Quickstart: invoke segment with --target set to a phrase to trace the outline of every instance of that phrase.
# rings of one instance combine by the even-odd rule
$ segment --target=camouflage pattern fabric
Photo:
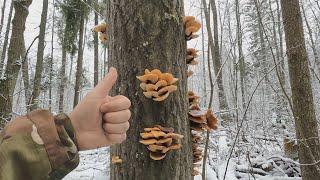
[[[60,114],[54,117],[48,110],[37,110],[27,114],[26,116],[16,118],[7,125],[0,133],[0,180],[30,180],[61,179],[71,171],[76,168],[79,163],[79,157],[76,142],[75,133],[70,120],[66,114]]]

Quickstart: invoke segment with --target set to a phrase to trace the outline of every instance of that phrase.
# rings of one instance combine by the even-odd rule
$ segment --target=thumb
[[[115,83],[117,79],[118,73],[117,75],[117,70],[113,67],[112,66],[109,70],[108,74],[99,82],[93,90],[94,92],[105,95],[109,94],[110,91]]]

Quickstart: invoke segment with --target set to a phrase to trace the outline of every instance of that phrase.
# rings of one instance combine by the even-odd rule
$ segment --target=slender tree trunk
[[[111,180],[188,180],[192,179],[191,175],[192,169],[192,155],[189,122],[187,116],[188,109],[187,100],[187,67],[185,59],[186,57],[186,43],[182,19],[183,13],[183,1],[161,0],[156,1],[144,0],[133,0],[129,3],[125,0],[120,0],[115,3],[110,0],[110,7],[108,25],[113,28],[110,30],[112,42],[109,50],[113,52],[111,56],[108,52],[110,65],[118,68],[119,77],[114,89],[113,94],[121,94],[127,96],[132,102],[132,112],[131,126],[127,134],[127,140],[120,145],[113,146],[111,149],[111,155],[118,155],[124,162],[120,165],[111,165]],[[184,135],[184,138],[181,140],[182,146],[181,150],[170,151],[164,159],[160,161],[155,161],[150,159],[148,149],[143,145],[139,143],[140,135],[144,128],[153,126],[156,124],[174,128],[177,133]],[[178,90],[172,94],[163,102],[155,102],[149,99],[145,98],[139,86],[140,82],[136,78],[137,75],[143,74],[145,69],[157,69],[166,72],[172,73],[175,77],[179,78],[178,86]]]
[[[316,64],[318,69],[319,75],[320,73],[320,61],[317,50],[314,39],[312,30],[307,17],[306,18],[305,9],[303,3],[301,3],[301,7],[305,22],[308,32],[309,37],[311,44],[312,51],[313,51],[314,61]]]
[[[320,178],[320,167],[319,163],[320,157],[320,145],[318,131],[318,126],[314,108],[313,97],[310,74],[308,66],[308,58],[305,43],[304,33],[300,9],[299,0],[281,0],[282,12],[284,23],[285,37],[287,48],[288,61],[290,80],[292,93],[293,111],[294,116],[299,149],[299,160],[301,164],[311,164],[316,163],[313,165],[302,165],[301,167],[303,180],[314,180]]]
[[[2,75],[2,73],[5,62],[6,52],[7,54],[7,49],[9,38],[10,29],[11,25],[11,21],[13,12],[13,2],[11,2],[9,14],[7,22],[7,24],[4,40],[0,62],[0,78]]]
[[[217,18],[217,14],[215,10],[213,17],[215,27],[214,28],[214,38],[211,31],[211,28],[209,18],[209,13],[207,7],[206,1],[202,0],[203,6],[204,6],[204,10],[206,22],[207,31],[209,39],[209,45],[211,50],[211,54],[213,62],[214,68],[214,72],[217,77],[218,93],[220,110],[227,110],[228,108],[224,89],[223,84],[223,73],[219,73],[221,74],[219,76],[218,73],[221,67],[221,64],[219,50],[218,33]],[[230,116],[224,116],[224,121],[227,122],[230,120]],[[210,5],[215,6],[215,3]]]
[[[31,111],[30,110],[29,104],[30,92],[30,87],[29,72],[28,64],[29,60],[27,56],[26,51],[25,43],[23,40],[23,51],[21,57],[23,59],[22,70],[22,75],[24,87],[25,97],[25,101],[27,112]]]
[[[242,35],[241,18],[240,11],[239,0],[235,0],[236,12],[236,20],[237,28],[236,32],[237,36],[238,54],[239,61],[238,59],[238,61],[240,73],[240,81],[242,100],[242,107],[244,110],[246,106],[246,102],[245,83],[246,78],[245,71],[246,71],[244,55],[243,54],[242,39]]]
[[[201,28],[202,48],[202,62],[203,68],[202,66],[203,76],[203,103],[205,107],[207,104],[207,90],[206,83],[207,85],[206,76],[206,71],[205,54],[205,43],[204,28]],[[204,24],[203,21],[203,9],[201,9],[201,22],[202,26]],[[201,3],[201,7],[203,7],[202,2]]]
[[[7,120],[11,117],[13,94],[15,87],[18,75],[22,64],[21,59],[21,53],[23,50],[23,46],[25,25],[26,19],[28,15],[28,9],[33,0],[26,0],[24,1],[13,1],[15,12],[12,23],[13,25],[12,31],[8,53],[8,60],[6,69],[5,74],[6,78],[0,81],[0,87],[1,91],[0,98],[0,126],[4,125],[3,120]]]
[[[54,34],[55,24],[55,0],[52,0],[53,8],[52,18],[52,22],[51,39],[51,52],[50,59],[49,64],[50,62],[49,68],[50,66],[49,71],[50,71],[49,74],[49,109],[51,112],[52,106],[52,101],[53,103],[52,98],[53,98],[52,94],[52,90],[53,86],[52,87],[53,81],[52,82],[53,68],[53,64],[54,48],[54,36],[55,32]]]
[[[98,33],[94,33],[94,86],[98,83],[99,77],[99,50]],[[95,25],[98,25],[99,22],[97,21],[99,20],[98,17],[98,13],[96,12],[94,12],[95,16],[94,15]],[[97,7],[98,2],[97,0],[93,3],[95,3],[95,7]],[[95,8],[96,10],[98,9],[96,8]]]
[[[83,64],[83,50],[84,32],[84,22],[85,18],[84,13],[82,10],[80,17],[79,37],[78,47],[78,51],[76,75],[75,85],[74,92],[74,98],[73,107],[74,107],[78,104],[79,100],[80,90],[82,82]]]
[[[1,10],[1,14],[0,27],[0,38],[2,35],[2,30],[4,21],[4,17],[6,6],[6,0],[4,0],[3,3]]]
[[[65,78],[66,70],[66,65],[67,53],[65,45],[64,46],[66,36],[66,32],[64,32],[64,36],[63,40],[64,42],[62,46],[62,53],[61,66],[59,75],[60,79],[59,96],[59,101],[58,106],[59,112],[63,112],[64,108],[64,94],[66,82],[66,76]]]
[[[45,36],[47,19],[48,5],[48,0],[43,0],[43,6],[42,10],[40,26],[39,37],[38,45],[37,58],[35,74],[34,82],[31,100],[30,109],[33,110],[37,109],[39,104],[39,98],[41,87],[41,83],[43,67],[43,60],[45,44]]]

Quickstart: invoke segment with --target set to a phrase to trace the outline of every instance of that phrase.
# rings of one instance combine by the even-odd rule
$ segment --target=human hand
[[[90,91],[74,109],[70,115],[71,120],[76,132],[76,136],[79,150],[85,150],[92,149],[100,147],[109,146],[113,144],[120,143],[126,139],[126,132],[129,128],[129,124],[128,120],[130,119],[131,113],[129,109],[131,105],[130,100],[124,96],[119,95],[114,97],[108,96],[109,92],[115,83],[117,79],[117,72],[115,68],[110,68],[109,72],[97,85],[94,89]]]

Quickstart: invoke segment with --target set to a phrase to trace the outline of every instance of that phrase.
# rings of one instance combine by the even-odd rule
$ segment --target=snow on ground
[[[110,159],[109,152],[109,148],[100,148],[100,149],[85,151],[80,152],[80,163],[78,167],[64,178],[64,180],[95,180],[105,180],[109,179],[109,171],[110,173],[109,165]]]

